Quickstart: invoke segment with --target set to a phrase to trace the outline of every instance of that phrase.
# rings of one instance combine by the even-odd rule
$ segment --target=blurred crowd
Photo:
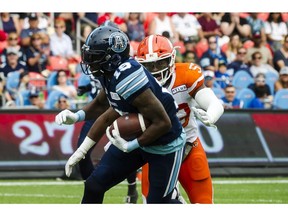
[[[1,13],[0,20],[0,52],[1,56],[0,79],[0,108],[19,108],[54,109],[79,108],[90,100],[88,93],[77,93],[81,78],[80,55],[76,48],[76,41],[80,40],[76,30],[80,23],[81,45],[95,26],[101,25],[108,20],[113,21],[123,31],[127,34],[131,42],[131,57],[136,54],[139,42],[149,34],[159,34],[169,38],[177,49],[176,62],[189,62],[199,64],[204,72],[206,86],[211,87],[226,109],[252,108],[263,109],[288,109],[288,13],[149,13],[134,13]]]

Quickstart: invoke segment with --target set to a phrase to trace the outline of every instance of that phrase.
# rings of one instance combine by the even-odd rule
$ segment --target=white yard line
[[[40,197],[47,198],[70,198],[72,199],[77,198],[81,198],[81,195],[77,196],[69,195],[55,195],[39,194],[29,194],[13,193],[0,193],[0,196],[3,197],[37,197],[42,198]]]
[[[68,185],[82,185],[84,184],[83,181],[32,181],[30,182],[21,181],[17,182],[0,182],[0,186],[40,186],[44,185],[47,186]],[[213,180],[213,184],[288,184],[288,180],[281,180],[273,179],[269,180],[265,179],[261,180],[262,179],[252,180],[254,179],[246,180],[236,180],[230,179],[232,180]],[[127,182],[125,181],[124,180],[123,182],[119,184],[123,185],[127,185]]]
[[[213,184],[288,184],[288,180],[263,180],[265,179],[261,180],[261,179],[254,180],[250,179],[252,180],[215,180],[214,179]]]

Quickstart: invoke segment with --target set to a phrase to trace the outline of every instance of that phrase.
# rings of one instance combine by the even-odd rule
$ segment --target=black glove
[[[92,88],[91,85],[92,84],[89,84],[85,86],[78,86],[77,91],[77,95],[80,96],[81,96],[87,92],[90,92]]]

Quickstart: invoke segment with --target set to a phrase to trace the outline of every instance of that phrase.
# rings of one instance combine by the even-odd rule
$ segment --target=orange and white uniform
[[[175,71],[172,75],[172,79],[168,87],[166,87],[173,96],[180,109],[177,114],[186,132],[187,141],[186,150],[187,155],[182,164],[179,175],[179,181],[186,192],[191,203],[213,203],[213,187],[206,154],[198,137],[197,124],[196,119],[192,110],[191,107],[195,106],[196,103],[192,96],[194,95],[198,88],[204,84],[204,77],[200,68],[197,64],[191,63],[175,63]],[[149,183],[147,169],[147,164],[142,169],[142,193],[146,198],[148,194]]]

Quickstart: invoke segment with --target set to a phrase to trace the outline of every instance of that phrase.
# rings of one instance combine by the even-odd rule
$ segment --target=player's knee
[[[193,162],[191,164],[191,170],[190,174],[192,179],[195,180],[203,180],[209,178],[210,176],[209,166],[207,160],[206,156],[202,154],[194,154],[193,158]]]
[[[85,191],[91,194],[94,194],[96,196],[99,194],[104,194],[106,191],[105,187],[102,185],[94,178],[89,177],[85,182],[84,184],[85,188]]]

